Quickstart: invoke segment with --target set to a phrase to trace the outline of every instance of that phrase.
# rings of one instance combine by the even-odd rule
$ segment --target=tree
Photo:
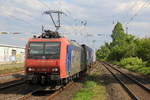
[[[112,35],[111,36],[113,41],[111,43],[111,50],[110,55],[108,59],[111,60],[113,60],[120,61],[122,58],[135,56],[135,49],[136,45],[134,41],[136,40],[134,36],[127,34],[125,34],[125,33],[122,25],[119,21],[115,26],[112,32]]]
[[[112,61],[119,61],[123,58],[130,57],[134,57],[136,56],[137,42],[136,44],[137,39],[135,39],[135,37],[133,35],[125,34],[122,24],[119,21],[115,26],[112,32],[111,38],[112,36],[112,42],[109,44],[107,43],[98,50],[97,55],[98,58],[101,59]]]
[[[118,45],[122,43],[123,40],[124,42],[125,33],[122,25],[119,21],[115,26],[112,32],[112,36],[111,34],[112,40],[112,45]]]
[[[150,63],[150,39],[142,39],[138,41],[137,54],[138,57],[143,59],[143,60],[148,62],[149,65]]]
[[[108,43],[104,43],[106,44],[102,46],[101,47],[98,51],[97,49],[96,55],[97,59],[106,60],[107,60],[108,57],[110,53],[109,44]]]

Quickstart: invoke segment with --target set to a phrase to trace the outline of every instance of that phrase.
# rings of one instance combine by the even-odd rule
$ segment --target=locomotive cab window
[[[60,43],[55,42],[51,42],[49,43],[45,43],[45,54],[47,58],[55,59],[59,59],[60,51]]]
[[[59,59],[60,51],[60,43],[58,42],[32,42],[31,44],[30,42],[29,57],[29,58],[34,59]]]
[[[32,54],[34,55],[35,54],[43,54],[44,53],[44,49],[42,48],[44,48],[44,44],[42,43],[30,43],[30,49],[29,54],[33,55]]]

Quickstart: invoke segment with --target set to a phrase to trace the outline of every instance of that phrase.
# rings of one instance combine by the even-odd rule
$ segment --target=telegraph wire
[[[59,9],[60,11],[64,11],[68,14],[65,15],[69,17],[72,19],[74,20],[72,21],[76,24],[72,26],[73,25],[68,25],[70,26],[71,26],[71,27],[74,31],[77,31],[76,26],[77,28],[77,23],[76,23],[77,21],[79,25],[80,23],[82,28],[82,25],[85,26],[87,25],[87,21],[83,20],[80,20],[74,17],[70,11],[66,9],[63,9],[62,6],[61,0],[57,0],[58,2]],[[63,20],[64,22],[69,23],[69,21],[65,20]],[[65,25],[61,26],[64,27],[63,30],[65,27]],[[78,30],[81,31],[81,29]],[[65,28],[65,30],[66,30],[66,29]],[[77,32],[75,32],[75,33],[76,33]]]
[[[139,1],[134,1],[133,6],[132,4],[132,8],[131,6],[129,10],[133,10],[135,8]]]
[[[138,16],[138,15],[142,9],[146,7],[147,3],[149,6],[150,1],[149,3],[149,0],[146,0],[144,4],[142,4],[140,8],[139,7],[138,11],[135,12],[135,13],[129,20],[125,25],[126,32],[128,35],[128,25],[133,21],[136,16]],[[132,9],[134,8],[133,6]],[[134,3],[136,4],[138,3]],[[135,6],[136,6],[137,5],[135,5]]]
[[[81,23],[85,26],[87,23],[88,22],[84,20],[80,20],[74,17],[69,10],[65,9],[65,10],[73,20],[75,22],[77,20],[81,21],[79,22]],[[38,0],[43,6],[49,9],[51,9],[43,0],[43,2],[40,0]],[[63,12],[62,5],[62,4],[60,0],[58,0],[58,3],[60,4],[58,4],[60,8],[60,10],[62,10]]]
[[[24,23],[27,24],[34,26],[36,25],[37,27],[37,24],[32,22],[27,22],[27,21],[22,19],[10,14],[7,14],[6,16],[16,20]],[[23,14],[34,19],[37,19],[31,15],[24,12],[20,12]],[[46,6],[47,7],[49,6],[47,5],[39,0],[38,0],[44,7]]]
[[[6,15],[9,17],[14,19],[25,23],[33,26],[34,24],[34,26],[38,24],[32,23],[34,22],[31,23],[24,20],[16,17],[17,16],[10,15]]]
[[[79,24],[86,26],[87,22],[86,20],[85,22],[76,18],[72,15],[70,11],[66,10],[70,17],[72,17],[74,22],[77,22],[78,20]],[[24,20],[13,15],[9,14],[7,16],[14,19],[18,21],[20,21],[27,24],[34,25],[38,25],[32,22],[33,23],[31,23]],[[48,6],[49,5],[44,2],[40,0],[38,0],[41,5],[43,5],[43,7],[45,7],[49,9],[51,8]],[[23,13],[25,15],[34,19],[37,19],[31,15],[24,12],[20,12]],[[59,3],[59,6],[62,7],[61,5],[62,5],[60,1]],[[60,7],[60,9],[61,9],[61,8]]]
[[[22,19],[18,18],[15,16],[11,15],[7,15],[7,17],[14,19],[20,22],[22,22],[26,24],[28,24],[34,27],[38,25],[37,24],[31,23],[28,22]],[[20,26],[20,25],[19,24],[19,26]]]
[[[44,2],[41,2],[44,0],[40,1],[42,0],[38,0],[43,6],[49,9],[52,9],[48,6],[50,5],[48,5]]]
[[[146,2],[142,5],[141,6],[137,12],[132,16],[126,24],[126,27],[129,23],[130,25],[131,20],[132,22],[137,15],[138,17],[138,15],[143,8],[145,8],[147,3],[150,3],[149,0],[146,0],[148,1],[144,1]]]
[[[33,23],[35,27],[35,25],[38,25],[36,24],[32,22],[32,23],[26,21],[13,15],[9,14],[7,14],[7,16],[16,20],[20,21],[24,23],[29,24],[33,26]],[[30,14],[28,14],[24,12],[19,12],[23,14],[24,14],[24,15],[29,17],[33,19],[33,20],[37,18],[34,17]]]
[[[136,6],[137,5],[139,1],[135,0],[137,1],[134,0],[132,5],[128,8],[129,12],[127,10],[127,12],[123,18],[128,18],[130,14],[130,11],[133,11]]]
[[[31,17],[33,16],[24,12],[18,11],[25,15],[29,17]],[[6,4],[5,2],[6,6],[8,5]],[[13,15],[12,17],[14,17]],[[19,18],[18,20],[20,20]],[[20,9],[21,9],[21,8],[20,7]],[[16,19],[17,19],[17,18],[16,17]]]

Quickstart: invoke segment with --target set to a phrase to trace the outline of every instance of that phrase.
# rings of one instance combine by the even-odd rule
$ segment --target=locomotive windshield
[[[34,54],[32,55],[37,54],[43,54],[44,50],[44,48],[43,50],[44,46],[43,43],[30,43],[30,53],[31,55]]]
[[[32,59],[59,59],[60,49],[60,43],[58,42],[32,42],[31,44],[30,42],[29,56],[28,57]]]

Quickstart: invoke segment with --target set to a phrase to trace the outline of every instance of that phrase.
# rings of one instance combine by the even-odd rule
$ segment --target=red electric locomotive
[[[40,36],[29,39],[29,40],[26,47],[26,55],[25,64],[26,74],[27,80],[33,83],[38,83],[54,85],[56,86],[57,85],[65,84],[74,78],[80,77],[79,76],[79,74],[87,69],[87,59],[86,49],[85,49],[81,46],[75,42],[67,40],[66,38],[60,36],[54,32],[46,32]],[[92,62],[93,61],[89,62],[92,63]],[[93,56],[88,56],[91,57]]]

